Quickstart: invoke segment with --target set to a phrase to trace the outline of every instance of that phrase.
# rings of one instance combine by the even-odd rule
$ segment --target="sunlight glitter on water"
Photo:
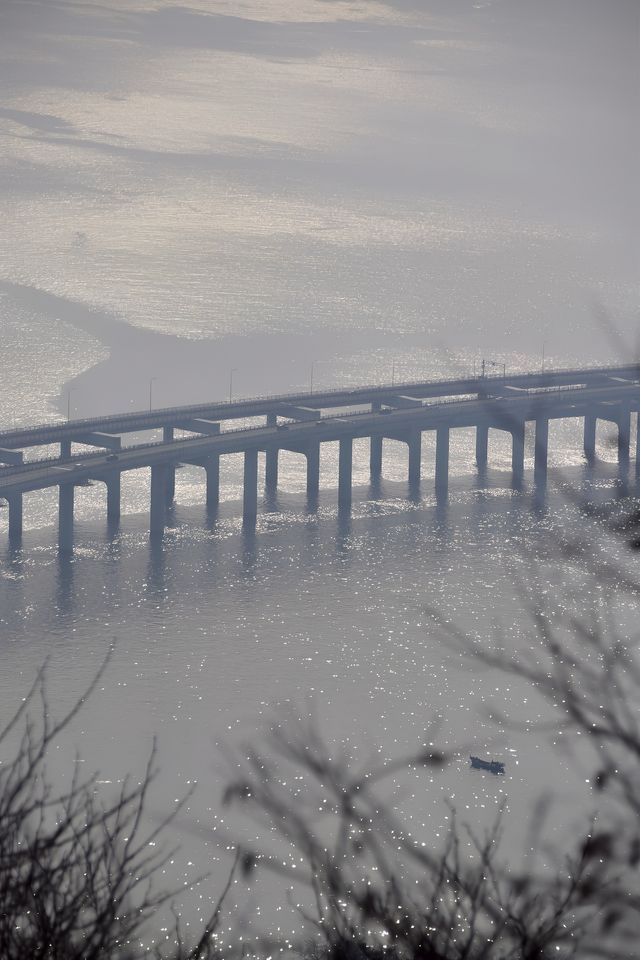
[[[483,644],[500,628],[508,649],[535,649],[521,606],[531,563],[537,565],[540,588],[557,605],[557,617],[571,612],[544,555],[555,524],[566,526],[573,508],[555,498],[546,519],[531,514],[526,499],[504,490],[466,491],[454,484],[449,509],[443,514],[427,501],[420,507],[393,497],[371,504],[356,502],[351,523],[338,523],[335,508],[325,506],[318,518],[305,516],[300,498],[285,498],[285,514],[265,517],[255,537],[242,537],[237,520],[226,511],[214,529],[205,529],[201,510],[182,508],[161,549],[149,549],[144,524],[129,523],[120,539],[106,543],[98,529],[84,538],[74,563],[62,565],[40,534],[28,534],[23,553],[6,560],[2,582],[0,633],[6,664],[3,702],[9,703],[46,654],[51,657],[50,680],[59,710],[89,678],[112,637],[118,638],[115,658],[104,684],[69,737],[69,750],[78,744],[105,778],[115,781],[140,764],[155,732],[160,735],[163,797],[180,795],[187,781],[198,779],[201,790],[188,813],[211,827],[220,821],[217,799],[225,776],[215,756],[214,741],[255,736],[256,727],[268,723],[276,704],[312,704],[331,744],[388,758],[410,750],[434,721],[433,737],[441,748],[454,751],[453,763],[427,789],[403,790],[403,810],[409,826],[429,834],[442,829],[447,795],[478,827],[490,821],[502,796],[508,796],[510,814],[506,823],[518,850],[532,783],[552,774],[559,800],[554,830],[573,820],[581,784],[580,765],[554,753],[542,738],[490,718],[501,712],[519,723],[536,719],[547,708],[518,682],[470,664],[434,630],[429,611],[434,608]],[[467,770],[468,752],[511,757],[505,781],[479,779]],[[185,858],[202,865],[202,854],[185,835]],[[604,495],[611,492],[611,481],[602,477]]]

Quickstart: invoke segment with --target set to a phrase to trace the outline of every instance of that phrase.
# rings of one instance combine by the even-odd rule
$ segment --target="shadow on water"
[[[420,480],[409,481],[407,488],[407,500],[412,503],[416,504],[421,502],[422,497],[421,492],[421,484]]]
[[[371,481],[367,490],[367,499],[370,501],[377,501],[382,499],[382,485],[380,480],[375,478],[371,480]]]
[[[342,560],[347,561],[351,559],[352,549],[353,518],[350,510],[344,508],[338,511],[336,523],[336,527],[335,550],[336,556]]]
[[[5,553],[4,562],[7,574],[3,578],[3,591],[6,591],[6,598],[1,607],[3,619],[8,613],[13,614],[24,609],[26,601],[26,582],[27,567],[22,549],[18,548],[15,544],[9,544]],[[16,635],[24,633],[24,623],[19,630],[15,630]]]
[[[108,544],[119,551],[121,543],[120,539],[121,525],[121,519],[107,516],[105,538]]]
[[[481,466],[477,468],[474,481],[474,485],[476,489],[485,489],[488,485],[488,471],[486,466]]]
[[[531,508],[534,515],[537,519],[541,519],[548,514],[549,498],[548,484],[545,482],[534,485],[532,493],[531,504]]]
[[[242,528],[241,553],[241,574],[244,579],[254,578],[258,564],[258,535],[254,526],[248,526]]]
[[[205,528],[208,532],[213,533],[216,531],[220,516],[220,511],[219,504],[207,504],[205,508],[205,513],[204,522]]]
[[[318,514],[318,497],[280,495],[281,520],[274,516],[258,518],[258,527],[238,531],[237,503],[228,506],[220,520],[218,508],[206,510],[206,529],[203,529],[203,507],[178,507],[180,523],[161,536],[149,536],[147,516],[126,519],[126,537],[115,522],[106,531],[103,522],[76,530],[76,555],[58,554],[50,530],[25,533],[26,547],[7,546],[3,554],[0,587],[1,632],[7,639],[22,636],[40,620],[44,637],[49,630],[46,611],[55,610],[50,624],[82,615],[87,622],[101,616],[104,624],[117,615],[135,622],[142,598],[145,608],[163,607],[168,597],[182,605],[193,591],[207,597],[206,604],[238,582],[270,583],[273,574],[296,591],[298,580],[331,578],[331,567],[357,571],[367,563],[390,564],[386,577],[403,579],[405,566],[418,563],[425,571],[450,549],[463,548],[462,560],[469,565],[492,550],[492,544],[531,535],[536,519],[543,520],[568,503],[579,510],[584,499],[609,500],[637,490],[634,473],[620,481],[616,464],[604,463],[565,471],[549,471],[548,485],[527,483],[523,494],[513,494],[506,472],[489,472],[487,489],[453,477],[448,500],[434,498],[427,489],[421,502],[404,501],[405,484],[365,487],[355,499],[353,512],[336,509],[333,493]]]
[[[75,594],[74,587],[76,562],[72,555],[64,553],[58,553],[57,560],[56,595],[55,603],[58,612],[61,616],[66,618],[73,613],[75,605]]]
[[[279,513],[281,510],[280,503],[277,490],[273,489],[265,489],[263,500],[263,511],[266,513]]]
[[[172,544],[168,544],[160,535],[152,535],[149,539],[149,551],[146,577],[150,599],[156,599],[160,596],[164,598],[168,590],[168,583],[170,579],[167,574],[168,551],[172,548]]]
[[[618,474],[616,480],[616,494],[618,498],[624,498],[629,496],[632,488],[631,479],[629,473],[629,468],[627,463],[626,467],[621,465],[618,469]]]
[[[434,509],[434,527],[437,534],[441,540],[447,539],[449,534],[449,526],[448,524],[450,508],[449,500],[445,497],[441,498],[437,498]]]
[[[5,555],[5,564],[12,574],[19,575],[23,572],[25,558],[23,549],[22,538],[10,538],[7,543],[7,547]]]

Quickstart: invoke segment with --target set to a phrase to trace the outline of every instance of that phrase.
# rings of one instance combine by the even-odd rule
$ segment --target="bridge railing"
[[[505,383],[513,379],[531,379],[543,376],[562,376],[584,372],[589,374],[608,373],[636,368],[640,376],[640,364],[586,367],[579,370],[572,368],[560,368],[544,371],[524,371],[504,376],[500,374],[486,374],[482,376],[461,377],[456,380],[449,378],[437,378],[429,381],[418,380],[386,384],[371,384],[346,388],[332,388],[316,392],[292,391],[277,395],[263,395],[241,398],[232,403],[224,400],[161,408],[151,411],[130,411],[106,415],[101,417],[83,418],[71,421],[64,420],[28,427],[22,427],[0,432],[0,446],[3,437],[7,440],[33,432],[52,430],[67,426],[80,429],[89,429],[118,421],[142,420],[146,422],[158,421],[150,424],[149,429],[161,424],[162,419],[175,414],[188,416],[198,411],[221,411],[268,401],[274,404],[290,402],[294,398],[301,398],[308,401],[345,394],[366,393],[378,393],[382,391],[399,392],[429,385],[437,386],[452,383],[482,384],[488,381]]]
[[[161,440],[138,444],[132,444],[121,448],[116,455],[161,447],[171,448],[177,446],[183,446],[195,441],[213,440],[230,435],[242,433],[254,433],[258,431],[273,431],[275,427],[259,424],[231,428],[210,436],[196,434],[191,437],[183,437],[169,441]],[[71,467],[77,462],[81,464],[88,462],[97,456],[100,449],[110,449],[97,446],[94,450],[74,455],[69,458],[49,457],[14,465],[0,466],[0,480],[50,466]],[[566,384],[540,388],[534,393],[523,394],[522,399],[564,392],[577,392],[588,389],[588,384]],[[437,407],[478,402],[478,398],[472,395],[444,398],[421,404],[421,409],[433,411]],[[356,418],[366,416],[383,416],[380,412],[356,410],[343,412],[338,416],[322,416],[313,421],[291,421],[299,424]],[[416,407],[398,408],[397,413],[407,413],[420,409]],[[503,398],[498,399],[519,399],[515,397]]]

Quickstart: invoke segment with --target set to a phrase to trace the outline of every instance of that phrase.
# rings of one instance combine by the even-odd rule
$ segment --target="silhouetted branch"
[[[565,862],[552,879],[507,870],[499,861],[500,816],[485,838],[477,838],[469,829],[460,827],[453,809],[444,847],[424,843],[408,832],[376,790],[385,775],[422,766],[440,766],[447,759],[436,751],[421,749],[405,760],[370,770],[369,774],[354,771],[348,757],[333,757],[316,730],[299,723],[290,728],[278,724],[269,738],[265,755],[246,750],[241,772],[226,791],[225,801],[241,808],[277,838],[275,851],[255,850],[252,855],[256,867],[282,873],[282,863],[289,863],[286,879],[297,884],[296,902],[304,901],[300,916],[319,931],[325,946],[299,947],[306,956],[375,958],[441,960],[519,960],[574,956],[593,927],[595,892],[600,888],[601,870],[592,848],[586,847]]]
[[[96,776],[80,779],[77,763],[69,787],[55,792],[47,779],[46,761],[50,747],[73,720],[102,677],[110,659],[109,653],[87,690],[58,721],[52,720],[46,694],[46,666],[40,671],[27,697],[0,733],[0,749],[7,752],[21,723],[24,728],[12,757],[0,765],[0,958],[7,960],[125,960],[154,956],[160,960],[215,960],[215,935],[228,885],[195,944],[184,945],[177,917],[174,929],[158,939],[152,924],[176,894],[184,895],[184,885],[174,890],[156,889],[156,881],[175,851],[162,851],[162,838],[187,798],[151,829],[146,829],[145,806],[156,772],[154,744],[144,775],[137,784],[127,777],[110,803],[99,800]],[[40,723],[34,722],[31,711],[35,701],[40,701]]]

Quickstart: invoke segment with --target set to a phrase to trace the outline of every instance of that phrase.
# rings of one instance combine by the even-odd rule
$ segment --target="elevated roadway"
[[[583,417],[586,460],[595,458],[595,431],[598,418],[617,425],[620,470],[629,468],[632,417],[640,407],[640,366],[632,365],[417,383],[261,398],[222,404],[195,405],[39,426],[0,433],[0,449],[6,465],[0,468],[0,496],[9,502],[10,538],[20,538],[24,493],[57,485],[60,491],[58,518],[60,549],[68,552],[73,547],[73,499],[75,487],[96,480],[107,484],[107,514],[113,521],[120,515],[120,479],[123,472],[144,468],[151,469],[150,527],[153,534],[160,535],[166,523],[167,505],[173,498],[176,467],[181,463],[196,464],[205,470],[207,504],[218,503],[220,456],[244,454],[243,520],[248,525],[255,523],[257,507],[258,454],[266,454],[265,476],[267,491],[277,489],[279,450],[295,451],[307,457],[307,492],[312,501],[318,494],[321,444],[339,442],[338,502],[341,510],[348,510],[351,502],[353,440],[364,437],[370,439],[370,470],[373,483],[382,475],[382,443],[386,437],[409,445],[409,485],[415,489],[420,484],[422,432],[436,432],[436,492],[441,498],[447,494],[449,466],[449,438],[451,429],[476,428],[476,465],[481,472],[487,467],[487,435],[490,428],[508,431],[512,438],[512,469],[514,486],[521,485],[524,475],[524,439],[526,423],[535,423],[534,481],[540,486],[546,482],[549,420],[570,417]],[[60,456],[22,462],[26,448],[60,443]],[[162,440],[123,446],[123,436],[152,429],[162,430]],[[223,423],[264,416],[263,424],[222,429]],[[90,453],[72,455],[71,442],[94,447]]]

